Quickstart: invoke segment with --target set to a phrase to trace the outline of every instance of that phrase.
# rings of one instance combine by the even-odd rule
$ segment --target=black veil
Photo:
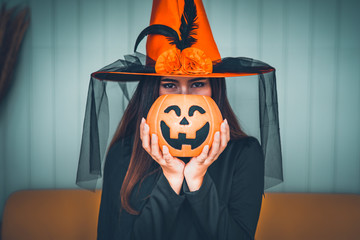
[[[124,60],[120,59],[92,74],[90,79],[84,120],[81,147],[76,182],[80,187],[95,191],[97,184],[97,180],[102,177],[102,167],[109,141],[112,137],[131,96],[131,90],[139,80],[146,77],[140,73],[155,73],[154,68],[145,64],[146,56],[139,53],[131,55],[126,55]],[[225,58],[219,63],[214,65],[213,73],[247,73],[248,76],[240,76],[227,78],[228,96],[230,103],[242,126],[245,126],[245,133],[257,137],[262,147],[265,158],[265,189],[275,186],[283,181],[281,146],[280,135],[275,69],[263,62],[249,58],[239,57],[237,58]],[[238,98],[244,95],[253,96],[247,105],[247,99]],[[248,108],[248,114],[240,113],[244,108]],[[247,93],[248,88],[255,91]],[[246,122],[250,126],[248,131]],[[125,72],[134,74],[121,74]],[[240,110],[239,106],[245,106]],[[239,90],[244,92],[240,94]]]

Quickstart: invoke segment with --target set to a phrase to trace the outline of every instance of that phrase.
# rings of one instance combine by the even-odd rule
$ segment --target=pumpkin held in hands
[[[219,108],[211,97],[199,95],[173,94],[168,95],[162,95],[155,101],[148,113],[147,118],[147,123],[150,128],[150,134],[157,134],[160,150],[164,144],[169,148],[169,151],[172,156],[181,157],[192,157],[200,155],[205,145],[209,145],[210,148],[214,138],[215,132],[220,131],[220,126],[223,120]]]

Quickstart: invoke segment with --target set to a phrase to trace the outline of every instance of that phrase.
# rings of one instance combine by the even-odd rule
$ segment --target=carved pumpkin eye
[[[171,155],[179,157],[191,157],[200,155],[204,146],[207,145],[211,146],[215,132],[220,130],[220,125],[222,121],[221,113],[216,104],[210,97],[198,95],[169,94],[171,95],[162,95],[155,101],[148,114],[147,118],[147,122],[150,128],[150,134],[157,134],[159,142],[160,150],[164,144],[168,147]],[[176,114],[170,114],[172,110]]]
[[[190,107],[189,112],[189,116],[193,116],[194,112],[197,111],[201,113],[202,114],[206,113],[205,112],[205,111],[202,107],[194,105]]]
[[[181,109],[177,106],[175,105],[173,105],[168,107],[163,111],[166,113],[168,113],[172,110],[174,110],[177,116],[180,117],[181,113]]]

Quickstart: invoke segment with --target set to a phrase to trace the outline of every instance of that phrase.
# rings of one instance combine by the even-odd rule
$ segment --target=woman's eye
[[[177,87],[174,85],[176,84],[171,83],[166,83],[162,84],[162,87],[168,89]]]
[[[202,87],[206,84],[203,82],[196,82],[192,84],[192,87],[196,88],[201,87]]]

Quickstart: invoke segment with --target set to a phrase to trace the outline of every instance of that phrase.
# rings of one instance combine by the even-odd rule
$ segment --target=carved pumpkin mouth
[[[161,126],[160,124],[162,134],[165,140],[169,145],[175,149],[180,150],[182,149],[182,145],[190,145],[192,150],[199,147],[206,139],[209,133],[209,124],[208,122],[200,129],[196,131],[196,135],[195,139],[190,139],[186,138],[186,133],[178,133],[178,137],[179,138],[175,139],[170,138],[170,129],[164,121],[161,121]]]

